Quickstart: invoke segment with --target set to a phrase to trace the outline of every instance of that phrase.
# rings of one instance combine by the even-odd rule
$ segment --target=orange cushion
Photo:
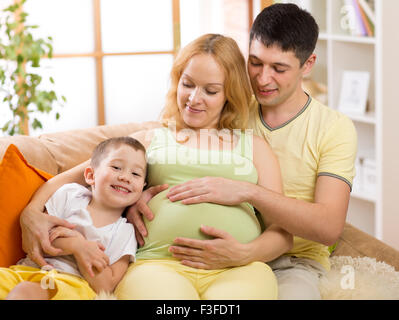
[[[16,262],[25,255],[22,249],[22,245],[21,230],[19,222],[19,217],[21,212],[28,203],[36,190],[46,181],[53,176],[36,168],[28,164],[28,163],[15,145],[11,144],[6,151],[0,166],[0,267],[8,267]]]

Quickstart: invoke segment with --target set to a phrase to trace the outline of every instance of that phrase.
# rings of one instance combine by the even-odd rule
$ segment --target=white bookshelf
[[[337,108],[340,96],[342,74],[344,70],[365,71],[370,72],[370,84],[368,98],[368,109],[365,115],[347,115],[354,121],[358,134],[358,157],[374,159],[376,182],[374,189],[366,188],[371,185],[363,184],[363,189],[358,185],[360,174],[355,177],[354,188],[351,197],[348,213],[348,222],[399,250],[399,86],[397,79],[399,75],[399,33],[396,28],[399,24],[399,20],[395,17],[399,11],[399,0],[374,0],[374,8],[376,16],[375,35],[371,37],[350,35],[349,31],[342,29],[340,22],[342,18],[341,8],[345,4],[343,0],[298,0],[285,2],[294,2],[311,12],[316,19],[320,27],[320,35],[316,51],[318,58],[312,77],[316,81],[326,84],[328,88],[328,105],[332,108]]]

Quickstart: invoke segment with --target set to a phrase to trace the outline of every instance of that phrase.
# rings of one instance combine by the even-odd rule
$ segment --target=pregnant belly
[[[176,237],[182,237],[198,239],[211,239],[200,231],[201,225],[211,226],[225,231],[232,235],[236,240],[242,243],[248,243],[260,235],[261,229],[258,221],[251,207],[247,204],[243,204],[235,206],[225,206],[209,203],[205,203],[190,205],[184,205],[179,202],[171,202],[166,196],[168,189],[153,198],[148,204],[155,216],[152,221],[145,221],[149,236],[145,238],[145,246],[139,249],[138,258],[146,258],[153,259],[165,257],[170,255],[167,250]]]

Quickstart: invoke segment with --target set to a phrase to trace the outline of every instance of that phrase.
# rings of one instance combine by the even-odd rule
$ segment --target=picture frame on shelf
[[[375,194],[377,189],[377,177],[376,166],[376,162],[374,159],[370,158],[365,158],[363,161],[363,178],[364,190],[369,194]]]
[[[368,94],[370,78],[370,73],[366,71],[343,71],[339,104],[338,106],[338,110],[346,114],[360,115],[364,115],[366,112]]]

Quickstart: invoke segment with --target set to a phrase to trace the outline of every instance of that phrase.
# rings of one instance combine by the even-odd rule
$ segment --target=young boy
[[[28,257],[19,261],[17,265],[9,268],[0,268],[0,299],[33,299],[37,300],[62,299],[92,299],[101,291],[112,292],[127,270],[129,262],[134,261],[137,245],[133,225],[129,224],[126,219],[121,217],[126,207],[135,203],[140,197],[145,184],[146,170],[145,149],[139,141],[129,137],[110,138],[99,144],[93,152],[90,165],[84,171],[85,182],[91,186],[91,191],[78,184],[66,184],[56,191],[46,204],[48,214],[64,219],[75,225],[73,230],[62,227],[53,228],[50,232],[50,239],[54,246],[63,250],[63,256],[45,258],[49,266],[41,269]]]

